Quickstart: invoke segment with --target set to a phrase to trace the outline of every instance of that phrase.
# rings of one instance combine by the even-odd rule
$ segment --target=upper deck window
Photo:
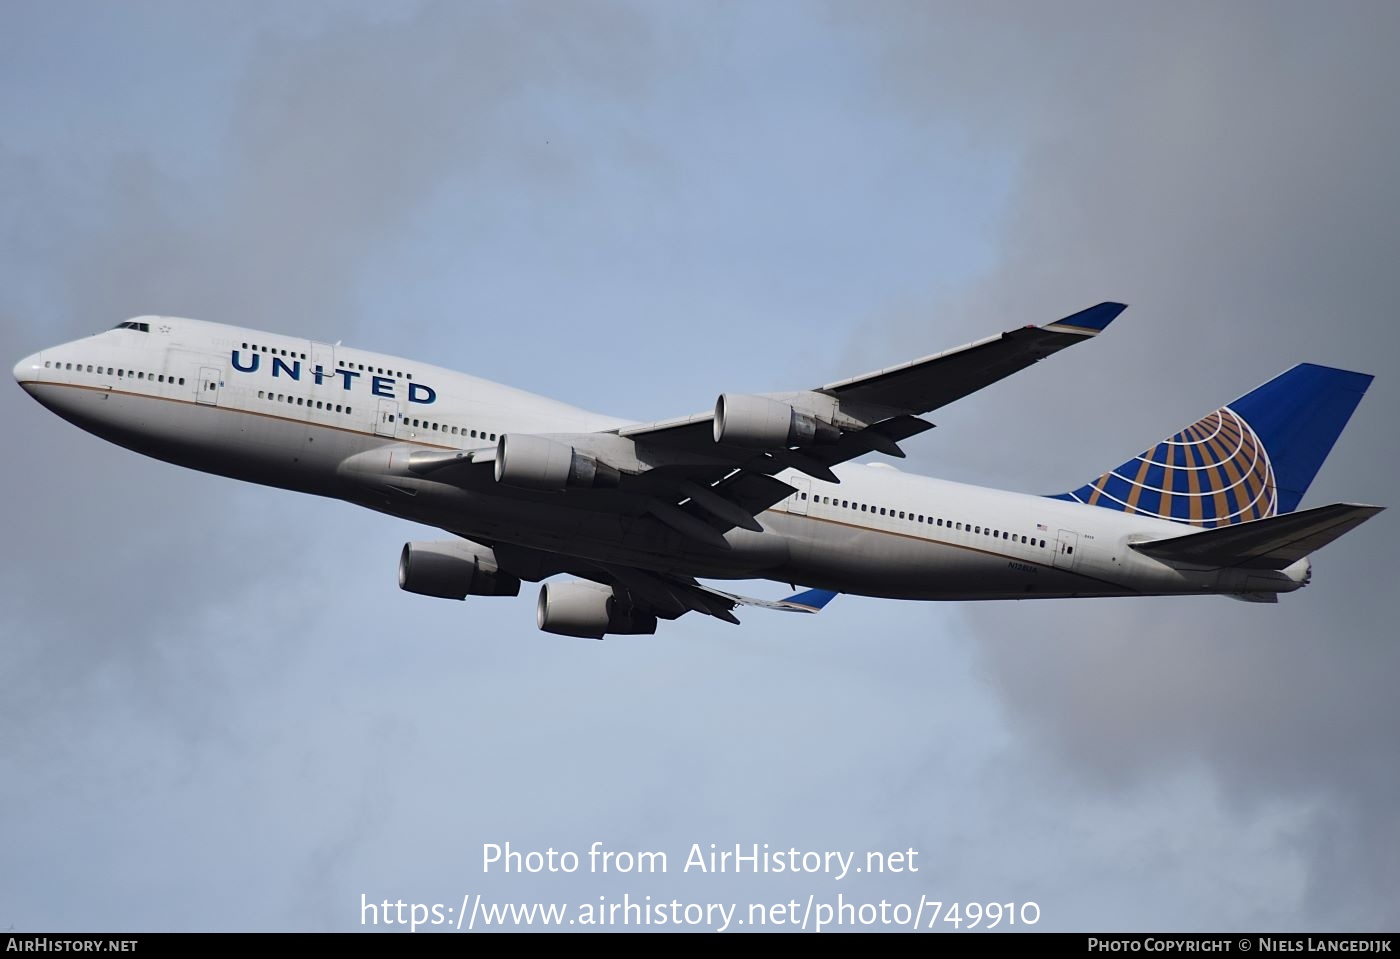
[[[149,333],[150,329],[149,323],[144,322],[126,321],[116,325],[113,329],[129,329]]]

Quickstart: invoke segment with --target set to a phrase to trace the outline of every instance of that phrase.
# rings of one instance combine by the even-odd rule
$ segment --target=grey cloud
[[[5,728],[2,858],[36,865],[5,887],[3,924],[354,928],[360,892],[439,899],[469,882],[514,895],[552,888],[573,899],[593,886],[486,880],[474,866],[481,840],[580,845],[596,834],[634,848],[744,839],[923,848],[953,892],[1058,900],[1045,924],[1226,922],[1289,884],[1267,868],[1305,855],[1316,897],[1297,909],[1319,925],[1384,925],[1372,888],[1385,888],[1393,774],[1368,764],[1396,717],[1378,694],[1389,648],[1354,627],[1385,620],[1366,578],[1395,565],[1367,527],[1325,553],[1316,584],[1276,612],[1208,601],[937,609],[843,598],[816,621],[747,615],[743,630],[682,620],[660,639],[579,646],[533,635],[527,599],[438,605],[394,592],[392,562],[404,525],[347,508],[172,470],[77,434],[10,388],[13,505],[3,579]],[[1395,158],[1367,106],[1388,83],[1378,39],[1317,22],[1268,26],[1269,44],[1230,73],[1222,30],[1262,32],[1247,13],[1097,15],[1098,33],[1059,9],[885,7],[885,20],[842,7],[840,25],[872,30],[868,64],[842,60],[860,37],[786,31],[789,99],[764,100],[772,74],[761,36],[726,20],[699,41],[670,21],[663,56],[653,45],[654,12],[606,5],[435,5],[255,34],[227,103],[208,103],[218,160],[192,172],[163,158],[195,124],[177,116],[141,151],[54,158],[5,142],[0,342],[14,356],[139,312],[165,311],[334,337],[411,339],[417,320],[366,316],[366,277],[388,252],[455,264],[419,218],[453,192],[463,246],[505,192],[544,233],[565,200],[607,181],[603,210],[579,202],[556,249],[602,281],[547,299],[538,333],[592,349],[598,334],[568,330],[570,299],[596,295],[611,357],[580,374],[561,358],[530,373],[656,404],[666,367],[639,374],[617,358],[653,315],[674,311],[676,328],[719,330],[674,362],[708,394],[730,376],[765,390],[775,366],[834,338],[824,313],[799,291],[887,284],[885,232],[865,221],[848,244],[842,189],[811,203],[830,178],[897,216],[899,190],[937,190],[943,181],[870,161],[881,149],[807,165],[812,143],[832,154],[861,134],[867,90],[840,91],[793,136],[785,123],[804,90],[885,68],[880,93],[901,96],[915,128],[930,118],[1020,162],[993,272],[968,288],[907,295],[909,314],[957,317],[971,336],[1112,296],[1138,304],[1107,336],[939,416],[941,434],[910,448],[931,472],[1068,488],[1299,357],[1366,365],[1388,346],[1373,258],[1392,235],[1383,190],[1364,181]],[[1381,498],[1393,465],[1377,430],[1380,383],[1318,483],[1329,494]],[[868,359],[831,376],[949,345],[878,318]],[[1222,865],[1188,894],[1172,887],[1237,827],[1257,859]],[[1285,66],[1327,52],[1330,38],[1355,56],[1314,90]],[[540,147],[568,120],[604,130],[576,152]],[[792,223],[830,238],[816,270]],[[1320,327],[1318,305],[1339,303],[1356,327]],[[712,887],[758,900],[778,887],[748,881]],[[1280,196],[1329,229],[1295,231]],[[780,309],[811,304],[790,328],[762,327]],[[1209,893],[1248,883],[1252,893],[1222,907]],[[714,108],[679,136],[667,117]],[[1287,135],[1290,108],[1322,137]],[[654,284],[633,300],[614,291],[629,279]],[[132,586],[159,575],[164,604]],[[1141,879],[1140,846],[1162,876]],[[674,235],[653,222],[690,215]],[[1224,797],[1200,796],[1199,770]],[[480,331],[449,330],[449,350]]]
[[[1014,322],[1040,320],[1107,297],[1135,304],[1103,338],[957,410],[966,427],[940,455],[979,477],[1068,489],[1297,361],[1312,360],[1381,374],[1308,497],[1311,504],[1346,499],[1391,502],[1395,461],[1397,276],[1390,263],[1400,242],[1400,193],[1392,185],[1400,144],[1389,94],[1400,80],[1390,46],[1400,19],[1390,5],[1127,8],[1084,5],[951,12],[925,5],[886,4],[860,22],[884,45],[892,89],[915,118],[934,123],[952,117],[1019,152],[1019,177],[1001,226],[1001,257],[986,276],[930,295],[927,309]],[[1202,763],[1232,800],[1241,830],[1279,800],[1313,809],[1292,841],[1309,868],[1296,913],[1301,925],[1381,929],[1396,924],[1397,772],[1391,733],[1400,723],[1400,709],[1385,687],[1400,665],[1400,649],[1383,638],[1392,615],[1384,571],[1400,559],[1387,515],[1319,555],[1314,584],[1276,609],[1245,608],[1214,599],[1094,603],[1071,618],[1025,606],[974,608],[986,661],[1021,728],[1076,776],[1121,788],[1147,786]],[[1145,410],[1180,410],[1171,420],[1146,416]],[[1035,635],[1014,645],[996,640],[1004,635]]]
[[[98,331],[131,314],[161,312],[285,329],[334,340],[361,328],[356,286],[368,263],[451,178],[486,176],[547,190],[570,179],[569,166],[541,149],[551,120],[538,101],[568,90],[629,96],[648,49],[638,21],[625,7],[435,4],[394,22],[344,19],[313,37],[271,32],[254,41],[225,123],[218,163],[187,177],[162,157],[187,126],[166,125],[145,151],[104,152],[102,143],[79,156],[48,156],[0,136],[0,170],[7,185],[0,212],[5,261],[0,267],[0,347],[12,361],[43,346]],[[308,612],[295,601],[319,575],[327,538],[301,534],[340,523],[334,504],[311,504],[180,471],[95,441],[58,422],[12,386],[7,391],[8,445],[26,465],[8,484],[7,555],[0,583],[0,670],[15,681],[0,704],[0,754],[6,781],[31,784],[0,799],[7,822],[41,814],[42,796],[54,797],[47,821],[56,834],[85,815],[66,806],[116,789],[122,810],[139,803],[132,778],[165,797],[150,807],[184,817],[181,788],[217,785],[221,760],[241,765],[268,737],[247,720],[282,687],[281,670],[305,657]],[[333,870],[380,808],[368,773],[340,829],[313,843],[312,878]],[[108,847],[93,857],[115,872],[127,869]],[[153,39],[128,51],[134,57],[163,55]],[[279,771],[271,763],[248,789],[255,795]],[[60,904],[30,902],[27,922]]]
[[[362,318],[355,301],[356,277],[377,250],[446,180],[490,169],[498,178],[522,168],[544,182],[564,173],[530,160],[544,120],[531,117],[528,100],[534,92],[577,84],[620,95],[637,86],[632,78],[647,49],[637,20],[623,8],[593,6],[546,11],[527,5],[493,6],[430,4],[402,22],[341,22],[313,41],[270,35],[255,43],[226,131],[223,161],[202,181],[188,182],[163,169],[159,150],[49,167],[14,144],[0,148],[0,169],[9,185],[2,223],[8,257],[0,308],[6,316],[0,344],[13,359],[55,341],[95,332],[130,314],[164,312],[287,329],[332,339],[357,329]],[[209,480],[185,477],[158,484],[166,469],[108,448],[89,450],[71,432],[48,468],[77,482],[91,480],[91,464],[101,462],[114,486],[147,497],[124,511],[53,485],[17,519],[23,539],[36,547],[17,577],[8,577],[18,619],[39,614],[28,602],[51,602],[31,577],[58,567],[75,534],[98,543],[121,537],[136,566],[162,570],[167,587],[198,592],[189,564],[172,567],[167,558],[188,541],[189,531],[158,522],[146,527],[144,542],[130,542],[130,513],[155,514],[155,499],[193,509]],[[228,555],[270,535],[276,521],[220,511],[202,532],[217,554]],[[92,602],[59,608],[76,634],[96,635],[102,618],[145,607],[138,597],[92,596]],[[20,443],[39,446],[39,433],[55,427],[30,404],[19,415]],[[245,566],[251,583],[269,575],[259,567]]]
[[[413,217],[451,180],[475,177],[521,181],[545,191],[567,185],[576,174],[567,158],[545,147],[552,123],[549,99],[561,93],[623,97],[644,89],[636,76],[650,65],[643,23],[627,8],[605,4],[558,6],[432,3],[399,22],[338,21],[313,40],[269,33],[253,44],[222,139],[221,156],[208,178],[186,183],[162,171],[159,155],[122,157],[102,174],[104,207],[91,235],[71,253],[69,270],[85,280],[74,288],[72,310],[81,325],[119,309],[173,313],[229,322],[247,322],[334,340],[358,329],[356,279],[390,236],[412,229]]]

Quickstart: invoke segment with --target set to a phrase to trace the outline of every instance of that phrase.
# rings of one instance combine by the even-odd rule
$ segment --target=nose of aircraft
[[[34,356],[27,356],[14,365],[14,378],[21,386],[35,378],[35,368],[38,367],[39,354],[35,352]]]
[[[23,359],[13,367],[13,373],[18,383],[22,386],[38,378],[37,372],[41,367],[40,354],[34,354]]]

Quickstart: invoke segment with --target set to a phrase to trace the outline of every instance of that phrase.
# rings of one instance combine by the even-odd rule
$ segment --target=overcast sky
[[[458,368],[609,414],[654,419],[709,408],[718,392],[800,389],[1117,298],[1132,306],[1104,336],[938,413],[901,468],[1036,493],[1071,489],[1300,360],[1373,372],[1378,377],[1303,503],[1396,503],[1400,170],[1400,8],[1393,4],[477,3],[71,3],[0,9],[0,337],[9,361],[141,313],[171,313],[339,341]],[[784,900],[1037,902],[1043,930],[1394,930],[1400,923],[1400,666],[1390,598],[1400,554],[1389,512],[1319,554],[1312,585],[1271,608],[1207,598],[924,605],[841,597],[816,618],[747,610],[741,628],[689,616],[648,637],[586,642],[536,632],[533,593],[455,603],[401,594],[394,578],[400,544],[434,532],[352,507],[185,471],[115,448],[62,422],[14,387],[0,390],[9,443],[0,605],[0,925],[21,930],[358,930],[361,898],[460,904],[462,896],[583,903],[602,896],[748,903]],[[852,878],[681,874],[691,843],[824,850],[918,850],[920,873]],[[592,844],[670,854],[666,876],[484,874],[482,844],[584,852]]]

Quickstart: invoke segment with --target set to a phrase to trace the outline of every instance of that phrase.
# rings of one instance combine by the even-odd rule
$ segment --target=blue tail
[[[1234,524],[1294,511],[1374,377],[1369,375],[1302,363],[1077,490],[1052,497],[1209,528]]]

